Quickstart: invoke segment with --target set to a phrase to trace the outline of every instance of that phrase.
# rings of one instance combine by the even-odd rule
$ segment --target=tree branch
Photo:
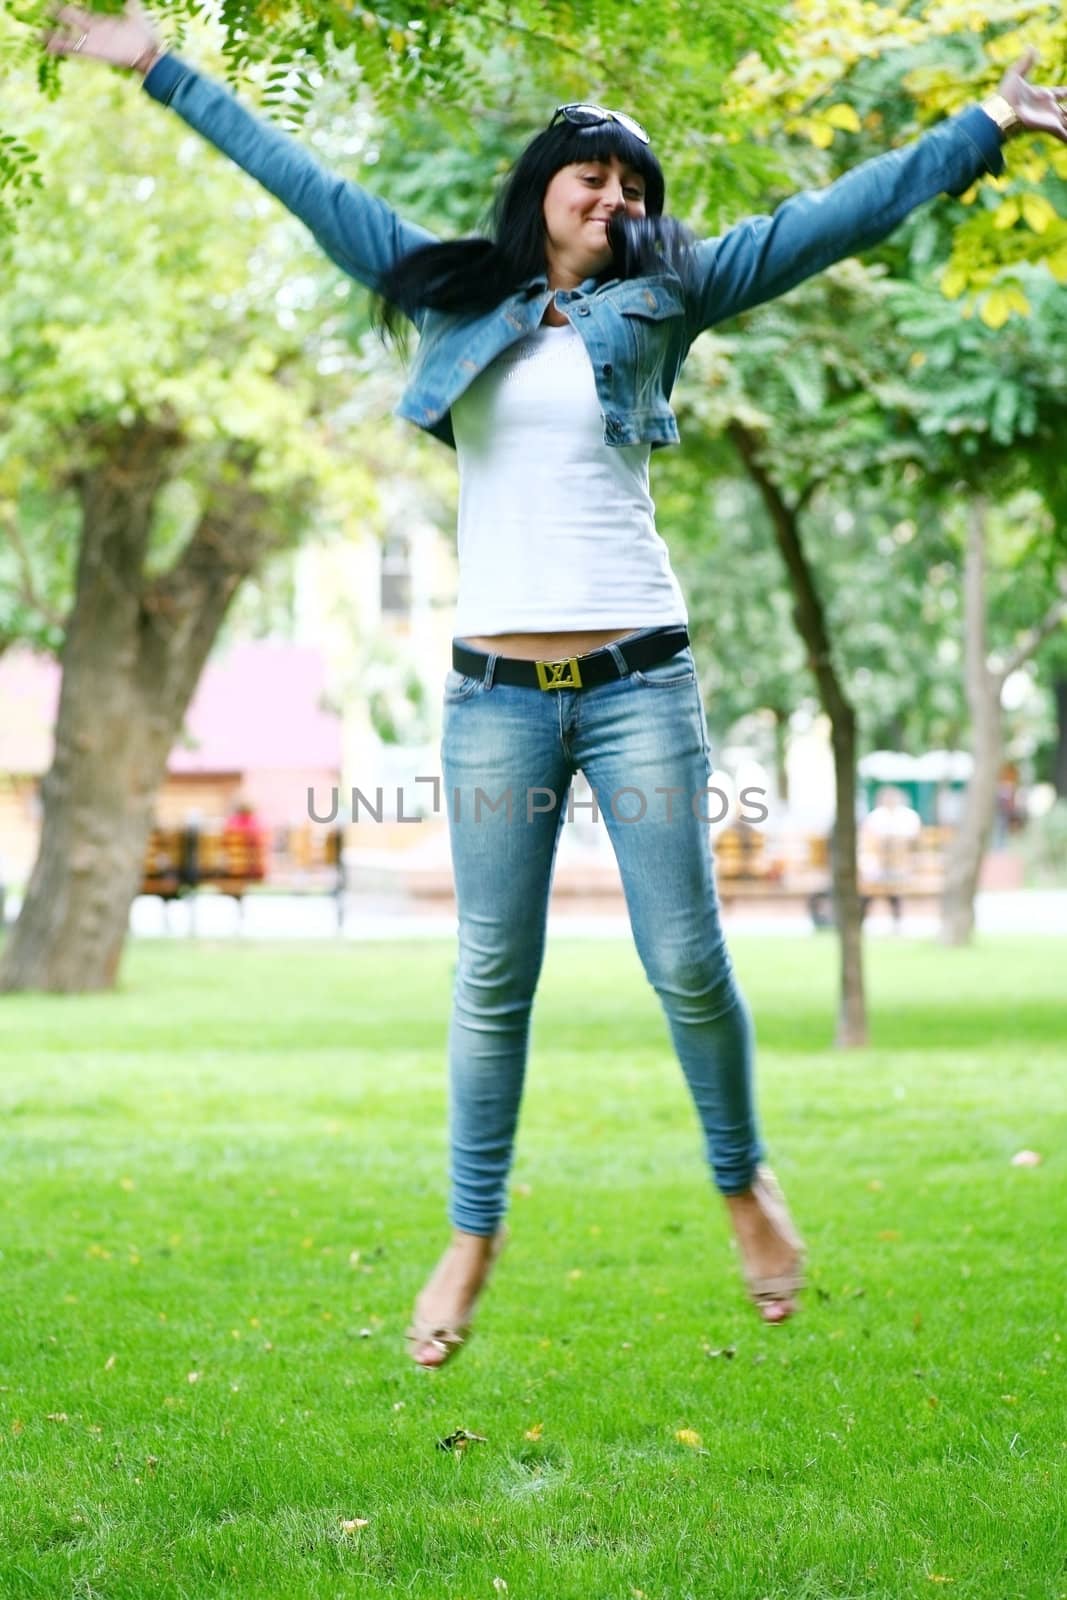
[[[15,587],[15,593],[22,602],[39,613],[48,625],[61,630],[66,626],[66,616],[59,613],[37,590],[31,559],[16,525],[13,521],[7,521],[4,526],[21,571],[22,583]]]
[[[1039,622],[1025,632],[1015,649],[1000,669],[994,676],[1001,686],[1012,673],[1018,670],[1031,658],[1045,638],[1051,635],[1060,626],[1067,622],[1067,570],[1060,575],[1059,581],[1064,592],[1050,606]]]

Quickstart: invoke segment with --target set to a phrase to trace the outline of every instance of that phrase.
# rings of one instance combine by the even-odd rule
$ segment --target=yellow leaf
[[[1005,296],[1012,310],[1024,316],[1029,315],[1031,309],[1030,304],[1023,291],[1016,285],[1007,285],[1004,289]]]
[[[959,266],[948,268],[941,279],[941,288],[944,295],[950,299],[957,299],[966,289],[968,280],[965,272]]]
[[[398,29],[394,29],[390,31],[389,38],[391,49],[396,53],[402,53],[406,44],[406,39],[404,33]]]
[[[985,299],[979,311],[980,318],[987,327],[994,330],[1001,328],[1010,318],[1012,309],[1007,293],[1002,290],[993,290]]]
[[[1037,234],[1044,234],[1057,217],[1055,209],[1045,197],[1037,194],[1025,194],[1021,201],[1022,215],[1028,226]]]
[[[819,149],[826,149],[830,147],[833,141],[833,129],[826,122],[811,120],[807,125],[807,132],[812,143]]]
[[[975,183],[958,197],[961,202],[966,205],[972,204],[976,197],[979,191],[979,184]]]
[[[845,103],[838,103],[828,108],[823,114],[823,118],[832,128],[853,132],[859,132],[861,127],[860,120],[854,107]]]
[[[1020,212],[1019,202],[1017,197],[1012,196],[1002,202],[993,214],[993,227],[999,230],[1005,230],[1013,226],[1019,220]]]
[[[369,1525],[369,1519],[361,1518],[351,1518],[349,1519],[341,1519],[340,1523],[341,1531],[346,1534],[355,1532]]]
[[[528,1441],[534,1442],[538,1441],[542,1438],[544,1423],[539,1421],[529,1429],[525,1431],[524,1438]]]
[[[675,1437],[678,1441],[693,1449],[698,1449],[702,1447],[702,1437],[696,1430],[685,1428],[676,1431]]]
[[[1055,253],[1047,259],[1046,265],[1058,283],[1067,283],[1067,244],[1057,249]]]

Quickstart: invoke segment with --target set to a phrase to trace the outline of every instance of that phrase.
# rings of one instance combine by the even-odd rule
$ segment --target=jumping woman
[[[862,163],[823,191],[802,193],[714,238],[695,240],[664,216],[665,180],[645,129],[629,114],[592,104],[561,105],[521,153],[495,200],[491,237],[441,242],[350,182],[324,170],[297,142],[253,116],[229,92],[165,49],[148,17],[134,3],[118,18],[62,7],[46,47],[55,54],[97,59],[142,75],[147,94],[179,115],[304,222],[333,261],[377,296],[383,329],[409,318],[421,338],[398,413],[456,450],[459,470],[459,586],[452,659],[443,687],[442,762],[460,939],[449,1037],[452,1240],[418,1299],[408,1337],[415,1362],[440,1367],[465,1341],[477,1300],[504,1239],[508,1180],[527,1055],[531,1009],[542,961],[551,875],[572,778],[582,770],[594,792],[617,857],[637,951],[661,1003],[701,1123],[713,1179],[730,1213],[749,1295],[767,1323],[790,1317],[803,1282],[803,1247],[769,1166],[756,1118],[752,1026],[722,937],[704,805],[711,771],[707,728],[688,638],[686,605],[658,530],[649,489],[649,452],[679,439],[669,396],[696,335],[886,237],[918,204],[1003,170],[1002,142],[1023,128],[1067,139],[1066,90],[1031,86],[1032,52],[1007,72],[996,95],[945,120],[910,145]]]

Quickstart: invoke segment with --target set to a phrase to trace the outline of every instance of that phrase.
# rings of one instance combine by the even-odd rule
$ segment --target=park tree
[[[1067,800],[1067,629],[1063,629],[1043,644],[1038,653],[1038,659],[1051,692],[1054,712],[1055,730],[1047,758],[1046,778],[1053,786],[1059,801]]]
[[[1063,353],[1066,315],[1063,293],[1043,270],[1023,267],[1019,276],[1026,287],[1027,313],[1008,326],[992,328],[980,318],[957,317],[952,305],[914,285],[899,288],[893,299],[900,334],[917,347],[912,358],[923,378],[899,398],[914,439],[914,455],[932,495],[939,496],[960,543],[964,680],[969,708],[974,766],[962,816],[949,847],[942,911],[942,938],[950,944],[966,942],[974,929],[974,902],[981,864],[993,825],[997,777],[1003,757],[1003,686],[1067,620],[1067,554],[1060,517],[1060,444],[1067,415],[1063,400],[1067,369]]]
[[[53,765],[45,780],[42,843],[19,920],[4,951],[0,986],[73,990],[106,987],[114,981],[159,783],[200,672],[237,587],[265,558],[299,538],[313,505],[327,522],[374,505],[369,468],[347,460],[329,432],[351,359],[331,329],[331,301],[320,295],[311,251],[286,223],[267,249],[271,226],[260,200],[195,144],[174,161],[172,132],[161,118],[145,118],[131,147],[127,85],[100,74],[84,83],[78,120],[59,118],[39,95],[24,94],[22,125],[47,151],[52,178],[10,246],[0,318],[5,357],[0,378],[0,471],[8,546],[0,572],[16,580],[4,603],[13,631],[38,643],[61,642],[63,677]],[[52,611],[67,583],[71,585],[66,614]]]
[[[796,6],[794,13],[820,22],[819,33],[806,36],[807,60],[794,59],[786,42],[784,63],[772,71],[754,54],[735,76],[740,117],[751,132],[762,116],[769,131],[803,137],[824,151],[842,142],[854,153],[871,154],[870,144],[898,141],[923,119],[958,109],[987,87],[990,69],[1008,63],[1027,43],[1061,44],[1062,23],[1036,21],[1028,5],[1006,6],[989,27],[968,8],[949,4],[886,29],[888,9],[815,5]],[[866,1037],[854,829],[856,714],[839,671],[816,576],[801,536],[801,518],[824,482],[840,477],[846,460],[835,454],[834,423],[822,382],[816,439],[788,422],[789,432],[768,430],[769,394],[792,380],[793,394],[777,412],[777,421],[787,420],[814,368],[822,368],[840,395],[844,373],[845,405],[835,407],[849,439],[857,424],[888,434],[867,404],[867,391],[848,397],[848,363],[841,360],[842,337],[830,329],[827,343],[795,348],[786,337],[776,368],[761,367],[742,380],[730,406],[720,392],[709,405],[734,443],[764,503],[793,586],[796,621],[831,724],[838,797],[834,878],[843,950],[839,1042],[859,1043]],[[940,257],[942,292],[960,300],[955,319],[964,322],[977,310],[980,324],[991,331],[1032,310],[1018,279],[1027,272],[1044,286],[1067,280],[1067,225],[1059,220],[1054,198],[1067,169],[1066,152],[1050,140],[1035,142],[1014,181],[1018,192],[1005,207],[981,180],[957,206],[941,208],[938,220],[911,228],[910,263],[926,279]],[[983,828],[970,817],[991,815],[991,790],[976,778],[950,866],[946,905],[973,900]],[[1033,649],[1059,616],[1055,601],[1032,635],[1018,641],[1011,662]],[[979,737],[977,772],[986,773],[990,744]],[[961,216],[961,205],[982,200],[969,216]],[[757,313],[744,327],[763,322],[769,313]],[[936,39],[940,53],[935,66],[929,47]],[[793,168],[812,170],[802,153]],[[811,59],[815,41],[827,48]],[[992,425],[987,409],[980,426]]]

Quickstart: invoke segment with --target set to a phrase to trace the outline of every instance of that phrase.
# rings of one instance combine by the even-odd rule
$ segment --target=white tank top
[[[543,325],[504,352],[479,375],[451,409],[460,475],[458,528],[459,592],[453,632],[459,637],[506,632],[633,628],[688,621],[686,607],[663,540],[657,532],[648,479],[650,445],[610,447],[603,440],[604,422],[590,360],[581,337],[569,324],[563,328]]]

